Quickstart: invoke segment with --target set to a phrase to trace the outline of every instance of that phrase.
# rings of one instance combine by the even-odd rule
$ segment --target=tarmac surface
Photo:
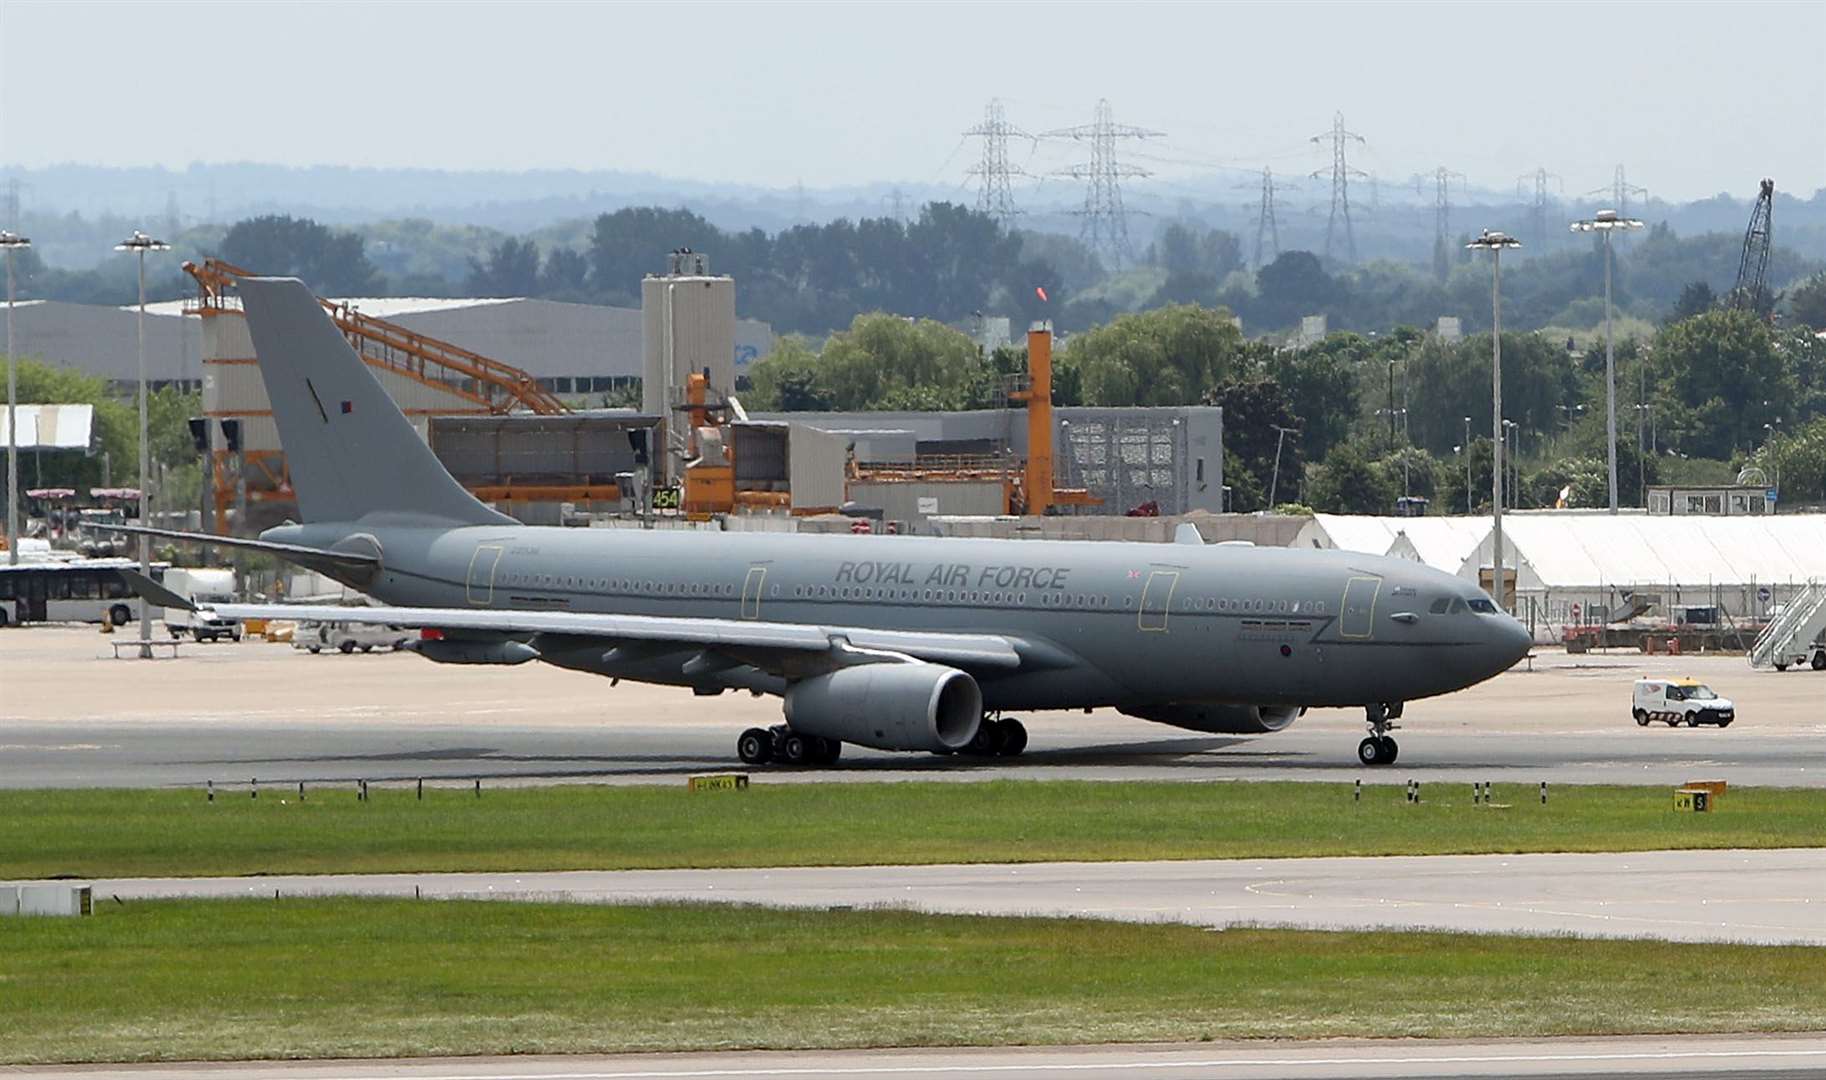
[[[312,655],[275,643],[184,645],[179,659],[117,660],[94,627],[35,627],[0,631],[0,787],[168,786],[204,783],[488,778],[522,782],[653,783],[735,766],[734,741],[741,729],[780,722],[779,702],[741,693],[699,699],[683,689],[633,685],[535,664],[506,668],[440,666],[413,655]],[[1390,780],[1675,784],[1704,775],[1740,785],[1826,786],[1826,673],[1751,671],[1740,657],[1649,657],[1634,653],[1572,655],[1544,649],[1534,663],[1457,694],[1408,704],[1399,762],[1388,770],[1365,770],[1354,757],[1364,722],[1354,710],[1315,710],[1281,733],[1265,736],[1208,735],[1135,720],[1112,711],[1026,714],[1031,744],[1022,758],[990,761],[847,749],[833,769],[768,768],[769,779],[796,781],[1024,778]],[[1740,719],[1729,728],[1638,728],[1629,717],[1631,683],[1641,674],[1694,675],[1737,702]]]
[[[1826,848],[1581,854],[1359,857],[1133,862],[770,868],[756,869],[327,875],[99,880],[93,884],[97,903],[112,898],[344,895],[554,900],[593,903],[681,900],[814,908],[890,906],[933,912],[1002,915],[1059,915],[1203,925],[1272,924],[1314,929],[1389,928],[1734,942],[1748,944],[1826,944]]]
[[[1667,1076],[1770,1080],[1821,1076],[1826,1070],[1826,1037],[1775,1036],[1662,1036],[1590,1039],[1441,1041],[1385,1040],[1327,1040],[1293,1044],[1279,1042],[861,1051],[731,1051],[712,1053],[608,1056],[414,1059],[322,1062],[183,1063],[137,1066],[0,1067],[0,1075],[68,1080],[202,1078],[206,1080],[663,1080],[667,1078],[802,1078],[806,1080],[864,1080],[883,1077],[994,1077],[1001,1080],[1146,1076],[1151,1080],[1334,1080],[1338,1078],[1412,1078],[1526,1077],[1538,1080],[1626,1076]]]

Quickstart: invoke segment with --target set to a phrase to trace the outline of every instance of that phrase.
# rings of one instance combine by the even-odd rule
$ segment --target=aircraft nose
[[[1508,615],[1502,615],[1495,621],[1497,625],[1494,630],[1495,645],[1494,652],[1501,664],[1499,670],[1506,670],[1527,656],[1533,646],[1532,635],[1520,621]]]

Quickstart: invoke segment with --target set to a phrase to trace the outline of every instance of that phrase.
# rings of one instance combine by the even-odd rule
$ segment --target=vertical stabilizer
[[[482,505],[448,474],[308,288],[298,279],[248,277],[237,282],[261,374],[267,390],[301,516],[306,522],[355,521],[377,514],[444,524],[513,524],[513,520]]]

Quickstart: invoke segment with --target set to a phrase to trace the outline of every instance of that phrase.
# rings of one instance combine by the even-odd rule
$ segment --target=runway
[[[531,873],[461,873],[101,880],[94,884],[97,903],[109,898],[289,896],[326,894],[617,902],[683,900],[823,908],[893,906],[931,912],[1006,915],[1059,915],[1203,925],[1271,924],[1316,929],[1375,927],[1771,944],[1826,944],[1826,849],[1284,859]]]
[[[734,766],[734,738],[743,728],[780,722],[779,702],[734,694],[699,699],[684,690],[623,684],[535,664],[510,669],[438,666],[411,655],[316,656],[270,644],[187,646],[180,661],[115,661],[94,629],[49,627],[0,632],[0,787],[49,787],[198,785],[259,779],[276,783],[488,778],[516,782],[656,783]],[[1316,710],[1275,736],[1226,736],[1190,732],[1128,718],[1113,711],[1029,714],[1030,748],[1020,759],[989,761],[848,749],[837,769],[766,769],[769,780],[788,782],[989,778],[1394,780],[1675,784],[1703,775],[1741,784],[1826,787],[1826,674],[1753,672],[1737,657],[1572,656],[1545,651],[1535,664],[1461,693],[1408,705],[1399,760],[1392,770],[1366,771],[1354,757],[1363,721],[1347,710]],[[1639,728],[1628,718],[1630,684],[1638,674],[1696,674],[1738,702],[1741,719],[1729,729]]]
[[[653,1055],[433,1059],[326,1062],[268,1062],[0,1069],[0,1075],[85,1080],[124,1076],[155,1080],[191,1076],[214,1080],[661,1080],[683,1078],[843,1080],[993,1077],[1002,1080],[1147,1076],[1151,1080],[1336,1080],[1340,1078],[1452,1078],[1527,1077],[1539,1080],[1626,1076],[1708,1077],[1712,1080],[1784,1080],[1819,1076],[1826,1067],[1826,1038],[1811,1036],[1666,1036],[1601,1039],[1433,1041],[1330,1040],[1293,1044],[1283,1042],[909,1050],[727,1052]]]

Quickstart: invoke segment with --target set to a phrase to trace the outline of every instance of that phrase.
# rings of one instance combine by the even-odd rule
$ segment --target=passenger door
[[[756,564],[749,567],[743,583],[740,612],[741,618],[747,620],[758,620],[760,616],[762,594],[768,567],[763,564]]]
[[[469,603],[476,606],[487,606],[492,604],[496,571],[504,548],[502,544],[482,544],[477,546],[469,566],[466,584],[466,595]]]
[[[1368,640],[1373,636],[1375,608],[1382,579],[1370,576],[1356,576],[1348,580],[1341,606],[1339,628],[1339,637],[1356,640]]]
[[[1150,572],[1144,587],[1138,612],[1138,629],[1144,632],[1168,632],[1172,597],[1179,581],[1180,571],[1176,569],[1155,569]]]

